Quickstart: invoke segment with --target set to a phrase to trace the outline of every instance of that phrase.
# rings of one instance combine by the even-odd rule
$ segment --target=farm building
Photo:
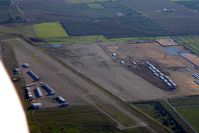
[[[27,75],[29,75],[34,81],[38,81],[40,79],[33,71],[29,70],[27,73]]]
[[[49,95],[55,95],[55,93],[54,89],[47,84],[46,83],[42,85],[42,87],[48,94]]]
[[[41,91],[40,87],[37,87],[36,90],[38,97],[42,97],[43,95]]]

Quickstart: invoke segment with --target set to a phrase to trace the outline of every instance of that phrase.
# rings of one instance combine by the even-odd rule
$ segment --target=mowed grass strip
[[[58,22],[47,22],[49,23],[44,23],[33,25],[33,28],[35,32],[37,37],[44,39],[51,38],[63,37],[67,37],[68,36],[64,29],[63,29],[61,24]]]
[[[66,108],[63,108],[42,109],[34,112],[34,115],[40,126],[41,130],[41,132],[46,133],[63,133],[61,132],[68,133],[110,133],[112,132],[117,133],[121,132],[116,128],[116,123],[115,123],[107,117],[91,106],[70,106]]]
[[[199,121],[199,114],[198,116],[199,112],[199,107],[178,107],[177,110],[193,127],[194,128],[195,128],[198,133],[199,131],[199,123],[198,125]]]
[[[124,126],[127,127],[135,126],[138,123],[125,114],[117,109],[116,107],[110,104],[106,103],[100,98],[96,96],[92,95],[88,95],[90,96],[86,96],[92,101],[94,101],[96,106],[105,112],[110,116],[116,120],[118,122]]]

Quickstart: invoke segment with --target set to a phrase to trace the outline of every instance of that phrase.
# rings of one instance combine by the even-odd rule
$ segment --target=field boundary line
[[[176,107],[174,107],[166,100],[164,100],[174,111],[187,125],[191,128],[194,133],[198,133],[186,119],[174,108]]]

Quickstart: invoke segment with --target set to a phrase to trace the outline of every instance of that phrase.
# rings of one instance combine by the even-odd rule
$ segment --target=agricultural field
[[[62,27],[62,25],[58,22],[52,22],[48,23],[44,23],[33,25],[33,28],[35,32],[37,37],[40,38],[44,39],[53,38],[58,38],[67,37],[67,33],[65,31]]]
[[[199,1],[197,0],[174,0],[174,2],[181,5],[193,10],[199,11]]]
[[[118,131],[115,123],[91,106],[73,106],[75,107],[70,107],[66,109],[46,109],[34,112],[35,117],[40,124],[41,126],[41,131],[51,133],[58,132],[73,133],[78,132],[76,133],[83,132],[91,133],[94,132],[101,132],[108,133],[112,131],[119,133],[119,129]]]
[[[50,0],[50,2],[45,0],[44,1],[36,0],[38,1],[33,0],[28,1],[22,0],[18,6],[25,12],[26,16],[29,21],[34,21],[55,20],[59,20],[67,32],[71,36],[94,35],[103,35],[108,38],[124,37],[137,36],[150,36],[165,35],[167,32],[163,27],[154,22],[150,19],[138,13],[134,10],[116,1],[98,1],[91,3],[71,3],[63,0],[57,1]],[[108,5],[107,7],[104,5]]]
[[[184,46],[184,47],[192,52],[197,55],[199,54],[199,37],[197,36],[177,36],[172,38],[174,39],[174,40],[180,44]]]
[[[11,0],[0,0],[0,6],[9,6],[11,4]]]
[[[156,120],[162,125],[169,129],[170,130],[174,132],[179,132],[184,133],[186,132],[182,127],[168,111],[161,103],[157,102],[150,101],[148,102],[134,103],[134,107],[135,106],[140,109],[144,112],[152,117]]]
[[[100,2],[104,2],[117,1],[115,0],[67,0],[68,2],[74,4],[87,3],[93,3]]]
[[[62,0],[58,1],[50,0],[51,1],[31,0],[27,1],[23,0],[19,2],[19,6],[24,12],[29,21],[42,21],[46,20],[53,21],[61,21],[61,23],[67,32],[71,36],[96,35],[103,35],[108,38],[115,38],[137,36],[151,36],[174,35],[185,35],[190,33],[195,34],[199,33],[199,29],[196,27],[199,27],[199,15],[195,12],[166,0],[163,3],[162,0],[152,0],[146,5],[144,0],[126,0],[122,2],[121,0],[115,1],[99,0],[101,1],[92,0],[78,1]]]
[[[0,1],[0,23],[3,24],[15,23],[20,22],[24,22],[24,18],[22,14],[18,11],[16,5],[13,4],[11,5],[8,0],[8,2],[6,1]]]
[[[127,37],[133,36],[148,35],[148,36],[163,35],[167,33],[165,29],[148,18],[141,15],[134,10],[116,1],[116,2],[111,1],[113,2],[108,1],[110,2],[99,2],[97,7],[104,8],[102,9],[94,9],[96,6],[96,4],[94,8],[90,6],[92,5],[88,3],[90,8],[86,8],[86,4],[79,4],[75,4],[75,6],[81,6],[85,5],[83,10],[82,11],[86,16],[90,18],[91,19],[84,18],[78,19],[74,19],[72,18],[68,19],[66,18],[62,23],[66,30],[69,34],[74,36],[87,35],[103,35],[108,38]]]
[[[198,34],[199,32],[199,17],[198,13],[195,12],[189,9],[174,3],[168,0],[151,0],[147,2],[147,4],[144,3],[147,1],[143,0],[125,0],[124,3],[129,6],[133,8],[143,14],[151,18],[152,20],[161,25],[170,32],[169,33],[169,34],[174,35],[181,35],[194,34]]]
[[[198,133],[199,131],[199,125],[198,127],[199,117],[198,115],[199,111],[199,107],[180,107],[178,108],[177,109],[177,110],[190,124],[195,128]]]
[[[198,124],[199,120],[198,122],[199,117],[198,119],[199,107],[199,97],[197,96],[192,96],[188,97],[178,98],[170,99],[169,101],[176,109],[193,127],[198,133],[199,130]]]
[[[149,133],[148,129],[137,127],[139,128],[130,129],[121,131],[117,129],[116,124],[107,117],[91,106],[73,106],[75,107],[70,107],[66,109],[50,109],[46,110],[46,109],[38,111],[35,112],[35,117],[40,124],[41,126],[41,130],[42,132],[55,133],[61,132],[68,133],[97,133],[133,133],[131,132],[138,133]]]

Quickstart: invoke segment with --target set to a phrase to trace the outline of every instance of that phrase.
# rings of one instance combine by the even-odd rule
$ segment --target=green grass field
[[[199,106],[199,96],[191,96],[193,97],[189,97],[175,98],[169,100],[169,102],[175,107],[177,107],[180,106],[178,107],[183,106],[195,106],[193,105],[198,106]]]
[[[198,125],[199,121],[199,96],[192,96],[190,97],[174,98],[169,100],[169,101],[183,117],[190,123],[193,127],[194,128],[199,132],[199,123]]]
[[[174,41],[175,40],[180,44],[184,46],[184,47],[188,49],[192,52],[198,55],[199,55],[199,36],[188,36],[182,37],[178,36],[180,37],[174,37]]]
[[[197,130],[198,133],[199,131],[199,107],[178,107],[177,110],[193,127]]]
[[[114,122],[106,116],[99,112],[98,110],[91,106],[87,106],[83,105],[85,106],[72,106],[65,108],[59,108],[45,109],[39,110],[34,112],[34,115],[40,126],[41,131],[45,133],[96,133],[143,133],[147,133],[149,132],[146,128],[142,127],[135,128],[121,131],[117,129],[116,124],[115,122]]]
[[[67,37],[68,36],[64,29],[62,27],[60,23],[58,22],[50,22],[48,23],[44,23],[33,25],[33,28],[35,32],[37,37],[44,39],[51,38],[63,37]]]
[[[184,123],[184,121],[177,115],[176,114],[173,110],[167,103],[163,101],[158,101],[160,102],[154,102],[142,103],[138,103],[134,104],[137,108],[141,110],[145,113],[147,114],[162,125],[163,126],[164,126],[170,130],[173,130],[174,133],[175,131],[176,130],[172,127],[179,126],[182,128],[179,130],[183,131],[183,130],[187,132],[192,132],[192,128],[191,130],[190,127]],[[172,118],[172,121],[176,121],[174,125],[170,124],[167,123],[166,125],[165,120],[170,121]],[[165,110],[162,112],[166,112],[164,111],[168,112],[163,115],[160,114],[162,113],[157,113],[161,110]],[[160,108],[160,106],[157,108],[158,103],[163,108]],[[156,109],[155,107],[156,105]]]

